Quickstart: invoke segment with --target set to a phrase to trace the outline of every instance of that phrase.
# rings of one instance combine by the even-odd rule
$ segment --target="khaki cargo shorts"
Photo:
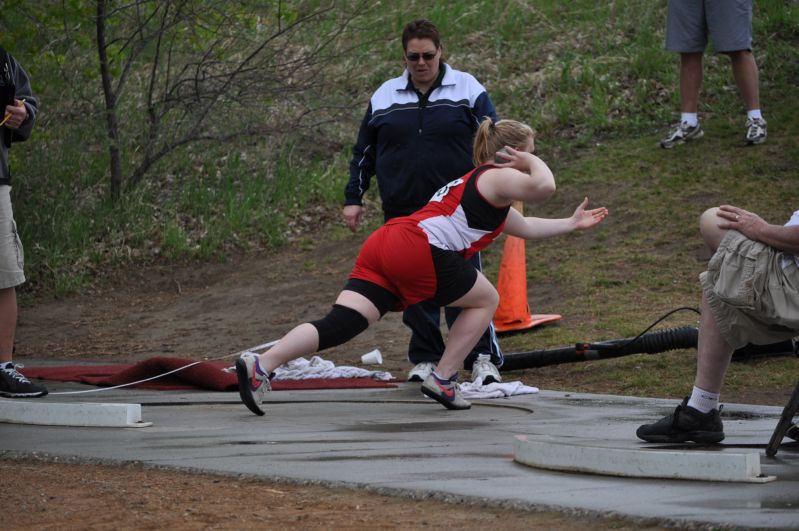
[[[10,196],[11,187],[6,185],[0,185],[0,289],[17,286],[25,282],[24,270],[24,254],[22,244],[18,234],[13,215]]]
[[[799,335],[799,268],[790,255],[777,251],[771,247],[747,238],[737,231],[730,230],[722,240],[718,249],[708,264],[708,270],[700,274],[700,283],[709,303],[710,309],[725,340],[735,349],[741,348],[748,344],[767,344],[779,342]]]

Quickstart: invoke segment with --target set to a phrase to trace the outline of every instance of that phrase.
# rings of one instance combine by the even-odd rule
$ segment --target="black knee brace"
[[[334,304],[330,312],[323,318],[309,323],[317,329],[319,336],[319,342],[318,351],[345,343],[365,330],[369,325],[368,320],[356,310],[338,304]]]

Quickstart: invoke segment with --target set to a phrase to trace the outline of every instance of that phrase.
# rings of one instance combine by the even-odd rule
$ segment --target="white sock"
[[[692,393],[687,405],[703,413],[707,413],[714,409],[718,409],[719,399],[720,394],[706,391],[694,386]]]
[[[755,109],[747,111],[747,117],[750,119],[762,119],[762,115],[760,109]]]
[[[687,113],[683,112],[681,115],[681,122],[686,124],[691,127],[695,127],[698,123],[698,117],[697,113]]]

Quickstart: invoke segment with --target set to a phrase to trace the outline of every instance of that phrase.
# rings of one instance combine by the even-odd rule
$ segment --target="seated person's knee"
[[[705,211],[700,217],[700,232],[704,240],[709,247],[715,251],[720,243],[726,231],[718,227],[718,224],[721,219],[716,215],[720,208],[714,207]]]

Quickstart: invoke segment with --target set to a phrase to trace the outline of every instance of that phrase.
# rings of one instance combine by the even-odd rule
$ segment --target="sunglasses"
[[[412,53],[406,54],[407,60],[413,62],[417,62],[421,59],[424,59],[426,61],[432,61],[436,56],[438,52],[426,52],[422,53]]]

